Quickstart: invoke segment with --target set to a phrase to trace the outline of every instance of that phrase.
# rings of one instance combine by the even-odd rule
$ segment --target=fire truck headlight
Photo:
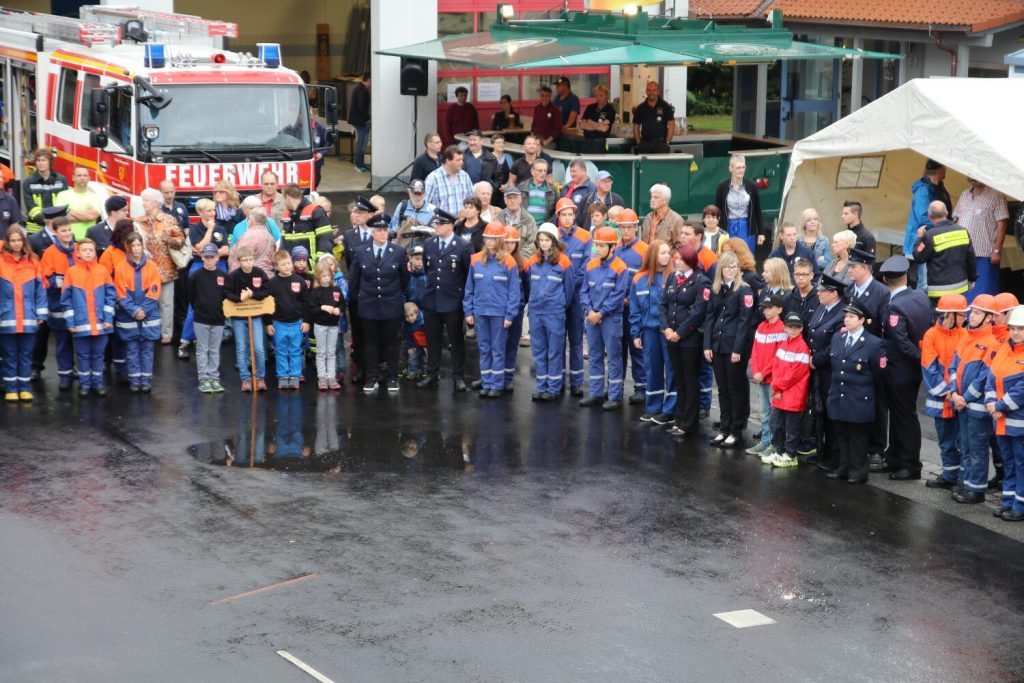
[[[142,127],[142,131],[145,138],[150,141],[156,140],[159,137],[160,131],[159,127],[155,125],[145,125]]]

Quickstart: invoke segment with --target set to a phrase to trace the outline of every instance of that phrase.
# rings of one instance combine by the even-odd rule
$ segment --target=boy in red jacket
[[[750,368],[751,376],[761,398],[761,425],[759,442],[746,450],[748,454],[761,457],[764,464],[770,464],[770,458],[774,456],[771,416],[772,412],[771,390],[772,368],[777,348],[787,337],[783,322],[780,318],[783,309],[784,301],[781,295],[773,294],[768,297],[763,307],[765,319],[757,328],[750,358]]]
[[[770,460],[773,467],[794,467],[798,464],[796,455],[801,435],[801,421],[806,405],[809,388],[810,366],[810,350],[802,335],[804,324],[800,314],[794,311],[786,315],[784,322],[787,339],[779,345],[772,366],[771,384],[772,390],[772,419],[773,447],[777,454]]]

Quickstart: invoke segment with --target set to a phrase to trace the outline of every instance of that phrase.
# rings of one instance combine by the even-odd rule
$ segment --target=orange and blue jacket
[[[583,276],[584,266],[591,251],[591,234],[581,228],[573,227],[571,234],[559,226],[560,240],[566,244],[565,254],[572,262],[577,294],[579,292],[583,282]]]
[[[990,325],[983,325],[979,328],[968,329],[960,341],[949,370],[950,384],[956,387],[956,392],[965,398],[969,415],[973,417],[989,417],[984,405],[985,381],[990,363],[998,348],[999,344]]]
[[[47,324],[50,329],[62,331],[67,329],[67,324],[65,320],[69,312],[61,303],[62,292],[65,276],[70,267],[74,265],[78,258],[78,246],[75,242],[67,248],[62,247],[59,242],[55,242],[44,251],[39,264],[40,272],[47,295],[47,302],[48,316]]]
[[[524,267],[530,279],[529,300],[531,315],[539,314],[564,316],[567,308],[574,300],[576,291],[574,270],[571,262],[565,254],[559,253],[557,263],[553,264],[535,253],[526,262]]]
[[[155,341],[160,338],[161,322],[160,311],[158,302],[162,287],[159,272],[155,265],[144,256],[140,263],[133,263],[126,258],[116,266],[113,279],[116,293],[115,328],[119,337],[125,341]],[[136,320],[134,316],[140,309],[146,314],[142,320]]]
[[[96,261],[79,261],[67,270],[61,295],[61,305],[67,312],[65,318],[69,331],[76,337],[98,336],[111,333],[114,320],[114,310],[116,299],[116,291],[106,268]],[[112,328],[105,328],[104,324],[110,324]]]
[[[951,401],[943,396],[954,388],[950,380],[950,367],[961,339],[966,336],[966,330],[961,327],[947,329],[937,323],[926,332],[921,343],[921,360],[923,381],[927,393],[923,414],[946,419],[954,418],[955,414]]]
[[[480,251],[472,256],[463,299],[464,316],[487,316],[500,317],[511,322],[517,317],[522,293],[518,265],[513,257],[506,255],[503,261],[498,261],[495,257]]]
[[[7,252],[0,252],[0,334],[10,334],[33,333],[37,330],[37,321],[46,318],[48,313],[46,291],[40,274],[38,261],[26,255],[17,257]]]
[[[127,260],[125,252],[119,248],[112,245],[103,251],[99,258],[99,263],[105,267],[113,278],[116,267]]]
[[[584,279],[580,292],[580,302],[585,314],[591,311],[596,311],[606,318],[623,312],[624,302],[629,290],[630,277],[626,263],[615,255],[603,261],[598,258],[593,258],[587,263],[583,277]]]
[[[995,409],[1004,415],[995,421],[995,434],[1002,436],[1024,436],[1024,344],[1018,345],[1008,340],[998,351],[989,368],[985,383],[985,402],[995,402]]]

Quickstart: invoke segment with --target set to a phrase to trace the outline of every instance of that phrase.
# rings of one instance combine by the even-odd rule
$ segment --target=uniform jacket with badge
[[[918,290],[904,289],[892,295],[882,317],[882,335],[888,360],[885,376],[888,383],[900,385],[914,384],[921,381],[920,366],[921,354],[920,343],[925,333],[932,324],[931,306],[927,295]]]
[[[38,328],[37,320],[45,319],[48,314],[47,294],[41,275],[39,262],[25,254],[19,257],[5,251],[0,251],[0,334],[11,334],[34,333]]]
[[[106,269],[96,261],[86,261],[78,260],[66,273],[61,294],[61,305],[66,312],[65,320],[74,337],[100,336],[111,333],[113,325],[116,300],[116,291],[110,276]],[[105,328],[104,324],[110,324],[112,328]]]
[[[935,323],[925,334],[921,343],[921,360],[923,384],[927,393],[924,414],[945,419],[953,418],[955,414],[951,401],[942,396],[953,389],[950,379],[951,366],[959,343],[966,334],[966,330],[960,326],[949,330],[939,323]]]
[[[929,297],[937,297],[947,294],[962,294],[967,292],[971,283],[978,279],[975,256],[968,231],[961,226],[948,220],[942,220],[927,230],[914,255],[915,262],[927,264],[927,289]]]
[[[584,266],[590,256],[592,236],[589,232],[581,228],[574,227],[571,234],[559,227],[560,240],[566,244],[565,253],[573,264],[577,295],[583,283],[583,276]]]
[[[781,342],[776,349],[771,368],[772,407],[786,412],[802,412],[806,409],[810,378],[810,350],[802,335],[791,337],[787,336],[786,340]]]
[[[706,340],[705,332],[709,319],[709,305],[712,298],[711,283],[704,274],[697,271],[691,271],[685,274],[674,272],[667,276],[659,307],[659,321],[661,330],[672,329],[680,338],[678,342],[668,342],[669,345],[687,348],[701,348]]]
[[[848,332],[842,331],[835,334],[831,343],[828,363],[831,373],[831,381],[827,404],[827,414],[831,420],[854,423],[873,423],[876,419],[876,404],[877,398],[876,385],[884,382],[882,374],[887,362],[882,341],[865,329],[851,346],[847,346]]]
[[[530,280],[529,297],[530,316],[552,316],[556,319],[564,319],[566,310],[576,297],[575,273],[571,260],[563,253],[559,253],[557,263],[542,260],[538,253],[526,261],[525,268]]]
[[[511,322],[518,316],[521,295],[517,262],[508,254],[500,261],[492,255],[480,251],[472,257],[463,300],[463,308],[465,317],[477,316],[501,317],[505,320]]]
[[[448,313],[461,310],[470,263],[473,254],[471,244],[465,239],[453,234],[447,247],[442,250],[442,241],[440,237],[434,237],[427,240],[424,246],[424,268],[427,275],[427,280],[424,290],[422,304],[424,309],[440,313]]]
[[[704,333],[704,349],[719,353],[735,353],[744,355],[749,354],[753,340],[755,313],[755,294],[744,282],[736,290],[723,282],[720,291],[711,293]]]
[[[811,315],[807,330],[808,344],[811,350],[812,362],[814,367],[813,376],[817,394],[815,398],[814,409],[820,411],[825,409],[824,402],[827,398],[831,382],[831,374],[828,367],[832,338],[843,327],[845,314],[843,303],[839,301],[829,309],[820,305]]]
[[[630,277],[626,263],[616,256],[613,255],[604,260],[595,257],[588,262],[585,269],[583,284],[580,291],[580,298],[585,314],[595,310],[605,319],[622,314],[625,300],[628,294]]]
[[[880,282],[872,278],[863,293],[859,295],[855,294],[856,290],[856,285],[852,283],[847,287],[846,294],[847,300],[858,304],[867,314],[864,325],[866,329],[874,335],[880,337],[882,328],[882,316],[885,307],[889,300],[890,294],[888,288]]]
[[[996,410],[1002,413],[1002,417],[995,421],[995,435],[1017,437],[1024,436],[1024,344],[1016,344],[1010,339],[997,352],[990,365],[985,384],[985,403],[994,402]]]
[[[614,249],[614,255],[619,258],[626,264],[629,274],[631,280],[640,270],[647,255],[648,245],[639,239],[635,239],[631,244],[622,244]]]
[[[947,391],[951,389],[964,398],[967,403],[968,413],[974,417],[988,417],[984,399],[985,383],[991,362],[1001,345],[996,338],[990,325],[984,325],[978,328],[966,329],[959,339],[949,366]],[[932,397],[933,392],[929,390],[929,401]],[[938,394],[942,392],[937,390],[933,393]]]
[[[125,341],[157,341],[161,335],[161,319],[159,305],[159,299],[162,287],[158,270],[144,255],[138,264],[126,259],[114,268],[113,279],[117,302],[114,320],[115,329],[119,338]],[[145,312],[145,318],[137,321],[134,317],[139,310]]]
[[[408,293],[409,275],[407,254],[403,248],[391,242],[384,243],[380,264],[376,263],[373,241],[368,245],[358,248],[353,256],[349,277],[350,299],[357,302],[359,317],[372,320],[382,320],[401,319],[404,315],[404,305]]]
[[[372,242],[371,230],[367,228],[350,227],[344,231],[342,235],[343,253],[343,259],[347,270],[351,268],[351,263],[353,256],[358,249]]]
[[[660,330],[664,329],[661,325],[661,303],[665,288],[665,279],[661,271],[653,273],[644,271],[636,274],[632,279],[629,296],[629,308],[630,334],[633,339],[640,338],[644,330]]]

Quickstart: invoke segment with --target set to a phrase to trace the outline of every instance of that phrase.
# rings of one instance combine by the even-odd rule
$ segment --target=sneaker
[[[33,400],[33,394],[28,391],[21,391],[18,395],[20,400],[27,402]]]
[[[179,346],[176,354],[178,359],[185,360],[189,360],[190,356],[189,351],[189,342],[182,342]]]
[[[251,379],[246,379],[241,381],[241,392],[249,393],[253,391],[253,383]]]
[[[675,421],[673,415],[668,413],[656,414],[653,421],[657,425],[661,426],[673,424]]]
[[[766,444],[759,442],[753,446],[747,449],[746,448],[746,453],[752,455],[759,456],[763,454],[766,450],[770,448],[770,444]]]
[[[198,391],[201,393],[213,393],[213,389],[210,380],[200,380],[198,387]],[[138,392],[138,385],[132,385],[132,389]]]
[[[221,393],[225,390],[221,382],[217,379],[209,380],[211,384],[212,391],[216,393]]]
[[[287,377],[278,377],[277,387],[279,391],[284,391],[292,389],[291,378]]]
[[[656,415],[654,414],[645,413],[639,418],[641,422],[654,422]]]
[[[810,442],[806,442],[801,444],[797,451],[797,455],[808,456],[817,454],[816,444]]]
[[[329,387],[328,384],[328,380],[325,378],[318,378],[318,390],[322,392],[327,391]]]
[[[773,467],[784,468],[797,467],[798,463],[797,459],[787,454],[776,454],[771,463]]]
[[[10,402],[15,402],[19,401],[19,397],[18,392],[11,391],[5,393],[4,400]]]
[[[332,378],[327,379],[328,384],[328,388],[333,391],[339,391],[342,387],[340,383],[336,380]]]
[[[363,388],[363,394],[371,394],[377,391],[379,386],[378,381],[375,379],[367,381]]]
[[[263,378],[259,378],[257,381],[256,386],[257,391],[267,391],[267,384]]]
[[[397,379],[392,379],[387,382],[387,391],[390,393],[397,393],[399,390],[399,384]]]

